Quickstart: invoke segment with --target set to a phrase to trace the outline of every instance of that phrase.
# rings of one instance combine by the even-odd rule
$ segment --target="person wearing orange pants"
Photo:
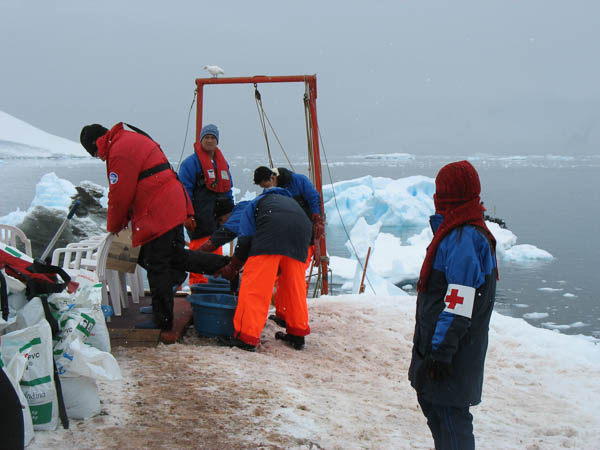
[[[271,294],[279,269],[281,272],[278,278],[278,290],[281,294],[281,306],[286,315],[287,321],[286,331],[295,336],[304,337],[310,333],[310,328],[308,322],[308,310],[306,300],[306,286],[304,280],[305,267],[304,263],[282,255],[258,255],[249,257],[245,265],[238,303],[234,317],[234,329],[239,332],[239,339],[252,345],[258,345],[260,341],[260,336],[266,320],[271,300]]]
[[[247,260],[247,266],[241,278],[241,285],[234,320],[234,337],[220,337],[219,342],[224,345],[235,346],[245,350],[255,351],[260,341],[260,336],[267,318],[273,288],[279,271],[279,289],[282,294],[282,306],[286,312],[286,333],[279,332],[275,337],[285,341],[298,350],[304,348],[306,335],[310,333],[308,321],[308,308],[306,303],[305,264],[313,231],[311,221],[286,189],[275,187],[266,190],[245,207],[241,217],[237,244],[235,252],[229,264],[214,274],[231,280],[237,275]]]
[[[321,211],[321,199],[319,194],[310,181],[305,175],[299,174],[282,167],[278,168],[272,168],[261,166],[255,169],[254,176],[254,183],[265,189],[276,187],[286,188],[307,214],[308,218],[313,222],[313,244],[309,250],[309,256],[306,261],[305,270],[309,268],[312,258],[316,267],[321,263],[320,246],[320,241],[325,231]],[[281,308],[281,295],[276,288],[273,298],[276,313],[268,317],[280,326],[285,327],[285,313]]]
[[[279,286],[279,280],[276,278],[275,285],[275,291],[273,295],[273,302],[275,309],[275,314],[270,316],[269,319],[272,320],[280,326],[286,329],[286,312],[287,308],[285,304],[285,301],[287,293],[281,290]],[[306,272],[310,266],[313,258],[314,245],[310,245],[308,251],[308,255],[303,268],[304,277],[306,277]],[[308,283],[305,282],[305,294],[308,288]]]

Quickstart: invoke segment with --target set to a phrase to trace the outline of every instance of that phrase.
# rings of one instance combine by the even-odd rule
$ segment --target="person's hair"
[[[99,124],[92,124],[83,127],[80,134],[80,141],[82,145],[91,156],[95,157],[98,150],[96,144],[96,140],[108,132],[108,129],[103,126]]]
[[[273,170],[269,168],[264,166],[260,166],[255,169],[254,174],[254,184],[258,185],[262,182],[270,180],[271,177],[276,174]]]

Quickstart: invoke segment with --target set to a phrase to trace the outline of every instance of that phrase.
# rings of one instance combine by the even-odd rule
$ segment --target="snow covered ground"
[[[37,433],[29,449],[70,448],[322,448],[334,449],[365,448],[387,449],[432,448],[433,442],[407,377],[414,323],[415,298],[411,296],[389,297],[366,295],[346,295],[310,300],[311,329],[306,350],[296,351],[275,340],[276,325],[268,321],[257,353],[215,346],[213,339],[199,338],[191,327],[182,343],[154,348],[116,349],[113,353],[122,368],[123,381],[101,384],[102,414],[86,421],[72,421],[70,429]],[[493,313],[482,404],[472,408],[477,447],[483,449],[597,449],[600,442],[600,416],[596,413],[600,399],[600,346],[581,338],[532,327],[521,319],[510,318]]]

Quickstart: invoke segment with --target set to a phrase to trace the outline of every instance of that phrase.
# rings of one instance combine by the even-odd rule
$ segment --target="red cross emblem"
[[[450,309],[454,309],[457,303],[458,304],[463,304],[464,297],[457,296],[459,291],[456,289],[452,289],[450,295],[445,296],[445,302],[448,303],[448,308]]]

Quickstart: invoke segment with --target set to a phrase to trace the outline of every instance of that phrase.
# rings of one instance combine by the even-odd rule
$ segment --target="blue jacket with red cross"
[[[453,230],[444,238],[437,249],[431,273],[425,292],[419,293],[417,298],[415,331],[413,341],[413,351],[409,374],[411,385],[429,402],[440,405],[462,407],[478,404],[481,400],[485,357],[487,349],[489,324],[495,300],[497,267],[496,260],[487,238],[481,230],[471,225],[464,225]],[[427,358],[452,364],[452,373],[448,380],[440,382],[429,379],[425,366]],[[434,233],[443,219],[441,215],[433,215],[430,220]]]

